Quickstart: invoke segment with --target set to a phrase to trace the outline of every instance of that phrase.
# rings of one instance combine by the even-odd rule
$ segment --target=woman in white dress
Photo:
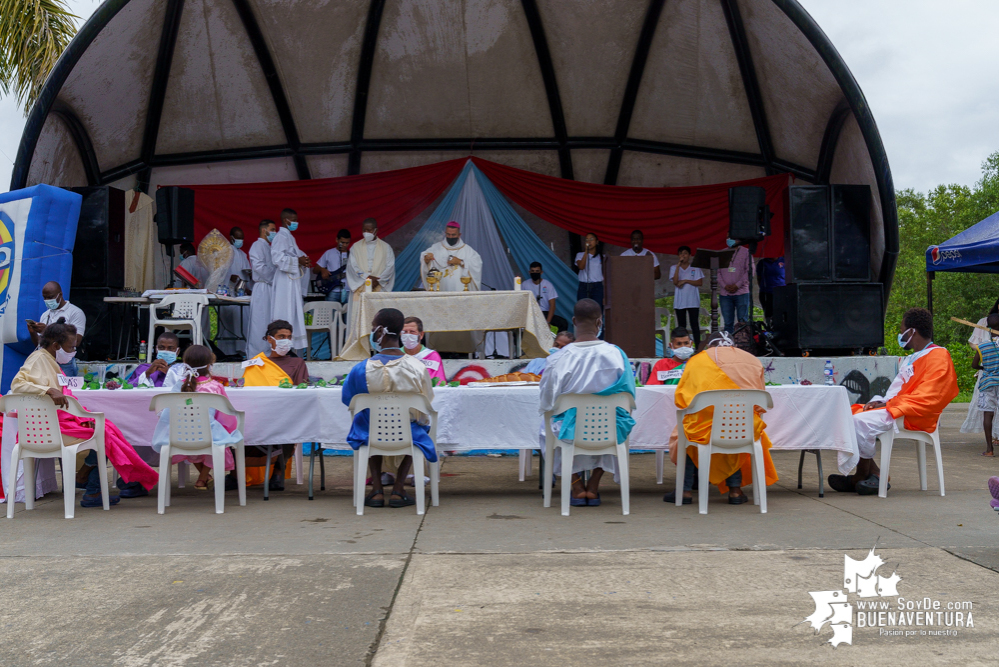
[[[960,428],[961,433],[984,433],[984,422],[983,411],[978,408],[979,393],[978,388],[978,381],[979,373],[975,373],[976,380],[974,390],[969,407],[966,419]],[[978,345],[989,340],[989,333],[983,329],[974,328],[968,342],[973,349],[977,349]],[[988,314],[999,312],[999,298],[988,313],[976,323],[980,326],[985,327]],[[993,422],[993,439],[999,439],[999,418]]]

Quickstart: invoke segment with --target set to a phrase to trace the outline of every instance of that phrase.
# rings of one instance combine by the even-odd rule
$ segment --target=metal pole
[[[719,329],[718,323],[719,317],[718,280],[719,260],[717,256],[710,258],[710,267],[711,307],[711,333],[716,333]]]
[[[932,315],[933,312],[932,285],[935,278],[935,272],[927,271],[927,308]]]

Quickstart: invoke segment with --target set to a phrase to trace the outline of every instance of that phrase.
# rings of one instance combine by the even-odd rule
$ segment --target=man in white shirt
[[[53,280],[43,285],[42,292],[43,299],[47,309],[41,315],[38,322],[27,321],[29,332],[33,344],[38,345],[40,336],[48,325],[63,319],[65,324],[70,324],[76,327],[77,332],[76,345],[80,345],[84,336],[86,325],[86,317],[82,310],[64,299],[61,285]],[[77,370],[75,358],[68,363],[59,365],[67,376],[77,376]]]
[[[689,330],[693,338],[695,348],[699,345],[700,339],[699,323],[700,311],[700,293],[699,288],[703,283],[704,274],[699,268],[691,266],[692,257],[690,248],[682,245],[678,250],[679,264],[671,266],[669,277],[675,287],[674,298],[674,309],[677,319],[677,326]]]
[[[337,233],[336,246],[326,251],[313,268],[313,272],[316,277],[328,282],[329,290],[326,294],[326,300],[341,303],[346,303],[350,292],[346,286],[345,273],[349,258],[349,252],[351,237],[349,230],[343,228]]]
[[[563,331],[568,329],[568,324],[563,317],[555,315],[555,306],[558,294],[553,284],[549,281],[542,278],[543,268],[540,262],[535,261],[530,264],[529,271],[530,279],[521,286],[533,294],[549,326],[555,326],[557,331]]]
[[[634,230],[631,234],[631,247],[620,254],[623,256],[642,256],[651,255],[653,259],[654,273],[654,280],[659,280],[661,277],[661,272],[659,260],[654,253],[644,248],[644,233],[640,230]]]
[[[292,233],[297,230],[299,224],[296,211],[286,207],[281,214],[282,225],[271,243],[271,258],[275,271],[272,285],[273,297],[270,321],[283,320],[293,324],[293,349],[304,350],[307,346],[304,313],[303,277],[310,272],[310,260],[306,254],[300,250]]]

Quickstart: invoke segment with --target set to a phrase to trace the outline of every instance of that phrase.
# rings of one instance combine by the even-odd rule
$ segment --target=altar
[[[374,314],[384,308],[397,308],[407,317],[413,316],[421,318],[426,332],[513,331],[515,339],[520,339],[520,352],[528,357],[545,357],[555,341],[544,316],[531,292],[524,290],[504,291],[450,292],[362,292],[351,306],[349,337],[339,358],[349,360],[361,360],[369,357],[368,336]]]

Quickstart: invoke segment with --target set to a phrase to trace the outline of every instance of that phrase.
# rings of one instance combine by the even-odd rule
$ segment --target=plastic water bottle
[[[835,386],[834,375],[834,366],[832,361],[827,359],[824,366],[824,384],[828,386]]]
[[[139,359],[145,359],[147,352],[147,344],[145,340],[141,340],[139,348]]]

